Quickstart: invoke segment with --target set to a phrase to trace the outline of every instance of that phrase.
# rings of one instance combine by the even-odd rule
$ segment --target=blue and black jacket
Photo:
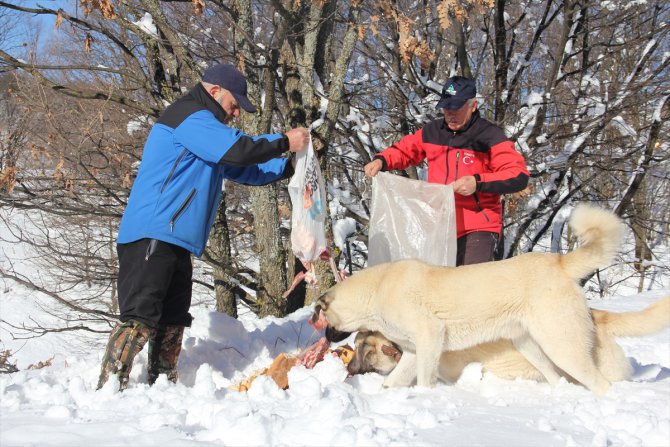
[[[222,192],[222,183],[225,178],[248,185],[263,185],[291,176],[293,172],[292,164],[280,156],[289,149],[288,137],[281,134],[271,134],[252,137],[222,123],[227,115],[223,108],[208,93],[199,82],[190,92],[168,107],[153,127],[144,146],[143,157],[121,222],[117,240],[119,244],[131,243],[143,238],[152,238],[180,246],[199,256],[203,253]]]

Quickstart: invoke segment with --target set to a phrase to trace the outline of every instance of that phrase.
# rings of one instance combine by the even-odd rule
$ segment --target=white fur
[[[576,209],[571,224],[576,234],[586,240],[582,246],[567,255],[529,253],[502,261],[454,268],[433,266],[413,259],[384,264],[363,270],[328,290],[318,301],[318,306],[324,313],[330,326],[340,331],[352,332],[360,330],[378,331],[400,346],[404,353],[397,366],[385,380],[385,386],[408,386],[416,376],[418,386],[433,386],[437,377],[441,352],[460,350],[502,338],[510,339],[531,364],[541,371],[552,386],[558,379],[557,367],[597,394],[604,394],[611,384],[596,367],[591,352],[595,342],[594,325],[578,280],[587,273],[611,262],[622,235],[621,223],[614,215],[596,208],[581,206]]]
[[[592,353],[595,364],[604,377],[611,382],[627,380],[632,372],[632,367],[621,348],[617,343],[614,337],[628,337],[649,335],[657,332],[670,325],[670,295],[640,311],[618,313],[592,309],[592,319],[595,325],[595,343]],[[510,340],[502,339],[495,341],[481,344],[462,350],[443,352],[439,361],[438,372],[439,378],[446,382],[454,382],[458,380],[466,366],[471,363],[480,363],[483,371],[492,373],[498,377],[511,380],[517,378],[540,381],[545,380],[545,376],[531,364],[526,359]],[[361,331],[357,335],[355,341],[355,356],[349,364],[349,372],[353,374],[374,371],[387,375],[397,366],[397,360],[402,353],[382,333]],[[552,372],[573,381],[574,379],[554,367]],[[384,352],[382,347],[386,347],[394,356]]]

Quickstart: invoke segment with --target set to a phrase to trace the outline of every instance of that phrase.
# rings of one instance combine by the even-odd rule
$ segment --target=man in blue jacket
[[[184,327],[190,326],[192,318],[189,312],[192,289],[192,271],[191,254],[202,256],[222,193],[222,183],[225,178],[248,185],[263,185],[291,177],[294,166],[281,154],[304,150],[310,137],[306,128],[294,128],[283,134],[270,134],[253,137],[229,126],[230,121],[240,115],[240,108],[252,113],[256,110],[247,97],[246,79],[233,65],[216,64],[206,70],[201,81],[189,92],[166,109],[152,129],[145,144],[142,161],[121,222],[117,240],[119,267],[118,287],[120,322],[111,332],[102,364],[98,388],[103,386],[111,373],[118,376],[121,390],[126,387],[134,358],[148,341],[149,345],[149,382],[153,383],[161,372],[167,374],[170,381],[177,382],[176,368],[181,346]]]

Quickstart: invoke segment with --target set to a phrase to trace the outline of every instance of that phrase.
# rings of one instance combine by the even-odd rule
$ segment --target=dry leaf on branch
[[[84,49],[86,52],[90,52],[92,43],[93,43],[95,39],[88,33],[87,33],[85,38],[84,45]]]
[[[117,18],[112,1],[113,0],[80,0],[80,5],[85,17],[87,17],[92,11],[97,10],[101,11],[102,14],[105,19],[115,19]]]
[[[63,17],[62,13],[62,9],[59,9],[56,19],[55,26],[56,29],[60,29],[60,28],[62,24]]]
[[[11,373],[18,372],[19,370],[15,362],[13,364],[9,359],[12,354],[11,350],[0,351],[0,373]]]
[[[4,189],[7,192],[11,194],[15,188],[16,180],[16,167],[8,167],[0,172],[0,190]]]
[[[362,41],[365,37],[366,32],[366,28],[364,24],[360,24],[359,26],[358,24],[358,39]]]
[[[370,29],[374,37],[379,37],[379,30],[378,26],[380,17],[376,15],[374,15],[370,17]]]
[[[195,14],[199,16],[203,14],[205,9],[205,5],[204,0],[192,0],[192,3],[194,8]]]

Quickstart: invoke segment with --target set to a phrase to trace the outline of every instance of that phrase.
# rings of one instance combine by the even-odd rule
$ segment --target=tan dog
[[[645,336],[655,333],[670,325],[670,297],[665,297],[642,311],[617,313],[593,309],[592,316],[596,329],[596,343],[593,349],[593,357],[596,365],[606,379],[611,382],[627,380],[632,373],[632,368],[622,349],[613,337]],[[499,340],[478,345],[464,350],[443,352],[440,358],[437,375],[445,382],[457,382],[467,364],[480,363],[484,372],[490,372],[501,378],[511,380],[517,378],[540,381],[544,380],[544,376],[524,358],[510,340]],[[363,332],[358,333],[355,339],[354,355],[348,365],[349,374],[359,374],[367,372],[376,372],[387,375],[396,367],[402,354],[399,347],[378,332]]]
[[[439,359],[443,352],[461,350],[503,338],[512,340],[514,345],[533,366],[538,369],[553,387],[561,377],[557,367],[599,395],[607,393],[610,383],[597,368],[591,352],[595,342],[595,328],[579,280],[595,269],[607,265],[613,260],[622,239],[623,227],[617,216],[600,209],[582,205],[573,211],[570,222],[575,234],[583,240],[582,246],[566,255],[528,253],[502,261],[457,267],[432,266],[416,260],[405,260],[367,268],[331,288],[317,300],[312,322],[326,321],[332,338],[333,331],[350,332],[364,330],[381,332],[401,348],[403,354],[397,366],[385,379],[384,386],[409,386],[416,377],[418,386],[433,386],[437,378]]]

